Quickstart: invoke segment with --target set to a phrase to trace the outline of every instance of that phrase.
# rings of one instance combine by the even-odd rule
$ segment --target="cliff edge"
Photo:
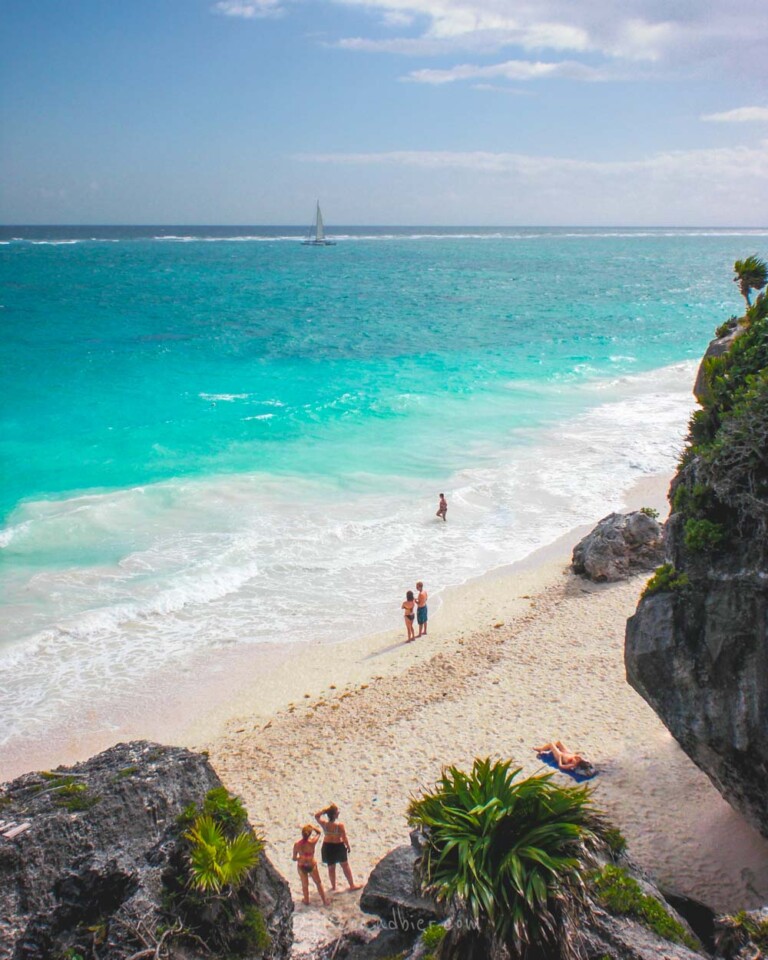
[[[687,446],[669,492],[672,511],[664,529],[667,561],[652,577],[626,630],[625,659],[628,682],[647,700],[691,759],[706,773],[725,798],[768,837],[768,300],[763,292],[740,321],[733,319],[721,327],[703,359],[694,391],[702,407],[692,417]]]

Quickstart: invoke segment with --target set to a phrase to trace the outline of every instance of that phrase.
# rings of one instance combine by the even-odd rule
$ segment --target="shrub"
[[[627,840],[618,828],[610,826],[604,830],[602,835],[610,850],[612,856],[617,857],[621,855],[626,850],[627,844]]]
[[[231,839],[227,838],[222,827],[210,815],[201,815],[195,821],[192,827],[184,836],[192,844],[189,855],[190,873],[190,886],[204,893],[219,892],[226,887],[236,889],[242,884],[251,868],[255,865],[263,848],[263,843],[247,832],[243,832]]]
[[[642,597],[646,597],[661,592],[673,592],[683,590],[689,583],[689,579],[686,573],[677,573],[674,567],[671,563],[665,563],[656,569],[653,575],[649,580],[643,590]]]
[[[735,959],[747,947],[751,946],[757,948],[756,956],[762,956],[761,951],[768,951],[768,919],[759,919],[742,910],[735,914],[722,916],[716,919],[715,945],[719,955]]]
[[[672,501],[672,508],[674,512],[679,513],[686,517],[701,518],[714,512],[716,508],[714,493],[712,489],[701,482],[689,486],[684,483],[679,484],[675,490]]]
[[[684,531],[684,541],[686,548],[692,552],[707,552],[712,550],[723,541],[725,534],[722,525],[703,519],[689,519],[685,522]]]
[[[592,809],[590,789],[583,787],[560,787],[551,783],[551,774],[518,780],[521,771],[507,762],[476,759],[470,774],[453,767],[446,768],[434,788],[411,800],[408,811],[409,824],[423,829],[426,839],[420,866],[423,889],[440,901],[454,903],[467,917],[457,935],[478,946],[500,940],[514,955],[524,953],[529,946],[554,947],[560,956],[572,956],[578,948],[570,938],[578,909],[584,902],[583,872],[603,824]],[[462,955],[471,955],[469,947]]]
[[[764,529],[768,518],[768,368],[760,374],[749,377],[739,399],[728,413],[724,415],[722,427],[712,446],[702,454],[703,472],[722,503],[736,512],[737,517],[760,520]]]
[[[432,923],[423,932],[421,936],[421,942],[425,951],[424,960],[428,960],[430,957],[434,958],[435,952],[439,947],[446,935],[446,929],[442,925]]]
[[[245,908],[242,927],[244,935],[245,949],[249,951],[255,950],[262,953],[269,949],[271,942],[271,937],[268,931],[262,912],[256,906],[249,906]]]
[[[684,944],[694,950],[699,949],[700,944],[665,908],[659,900],[644,893],[638,882],[621,867],[607,865],[591,876],[590,885],[599,903],[612,914],[628,916],[640,922],[663,938],[672,942]]]
[[[640,513],[657,520],[659,517],[659,511],[654,508],[645,506],[640,508]]]
[[[733,316],[716,328],[715,335],[717,339],[725,336],[734,330],[738,324],[738,317]]]
[[[207,794],[202,809],[203,814],[211,816],[222,826],[237,830],[241,829],[247,821],[247,812],[240,798],[232,794],[224,787],[220,786],[212,789]]]

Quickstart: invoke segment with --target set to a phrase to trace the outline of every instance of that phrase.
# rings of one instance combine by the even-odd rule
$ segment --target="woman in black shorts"
[[[353,876],[348,861],[348,855],[350,847],[344,826],[338,819],[339,809],[334,803],[315,813],[315,818],[322,828],[324,836],[321,851],[321,859],[328,869],[330,885],[332,890],[336,890],[336,865],[340,864],[350,890],[356,890],[360,887],[354,883]]]

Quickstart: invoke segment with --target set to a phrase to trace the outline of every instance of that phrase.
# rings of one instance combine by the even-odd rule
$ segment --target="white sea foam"
[[[693,404],[690,390],[695,364],[685,363],[648,373],[627,375],[602,386],[599,406],[543,432],[517,431],[507,446],[446,480],[350,477],[344,485],[259,474],[229,476],[207,481],[174,481],[23,506],[0,536],[16,560],[0,636],[0,674],[3,678],[4,739],[49,729],[85,700],[97,711],[118,684],[123,691],[137,690],[148,673],[231,643],[333,641],[398,623],[399,596],[418,575],[428,583],[432,594],[496,566],[515,561],[573,528],[620,506],[623,493],[642,475],[673,470]],[[80,559],[42,569],[24,563],[40,546],[61,542]],[[338,597],[353,583],[357,604],[355,619],[339,615]],[[435,489],[446,489],[450,506],[447,525],[434,520]],[[87,556],[107,541],[115,559],[89,565]],[[589,384],[567,389],[591,391]]]

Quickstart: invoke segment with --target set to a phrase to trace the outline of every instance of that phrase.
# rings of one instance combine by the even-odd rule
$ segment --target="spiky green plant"
[[[230,839],[226,836],[222,827],[210,815],[202,815],[197,818],[189,831],[184,835],[191,845],[189,857],[190,867],[190,886],[204,893],[219,893],[225,888],[237,889],[242,883],[250,870],[256,864],[264,843],[245,831]]]
[[[434,789],[410,800],[408,821],[425,832],[425,846],[420,868],[424,890],[440,901],[448,902],[464,916],[458,927],[466,930],[477,946],[457,951],[456,955],[482,955],[483,947],[477,943],[478,935],[487,945],[495,940],[504,943],[514,956],[525,956],[529,948],[555,949],[560,957],[573,956],[578,948],[571,939],[578,910],[585,907],[583,872],[592,862],[591,851],[603,826],[592,806],[589,787],[561,787],[552,783],[550,774],[518,780],[521,770],[507,762],[476,759],[470,774],[451,766],[444,770]]]
[[[737,260],[734,264],[735,277],[734,282],[738,283],[741,294],[745,298],[748,309],[751,305],[750,294],[751,290],[760,291],[768,282],[768,264],[763,260],[755,255],[751,255],[743,260]]]

